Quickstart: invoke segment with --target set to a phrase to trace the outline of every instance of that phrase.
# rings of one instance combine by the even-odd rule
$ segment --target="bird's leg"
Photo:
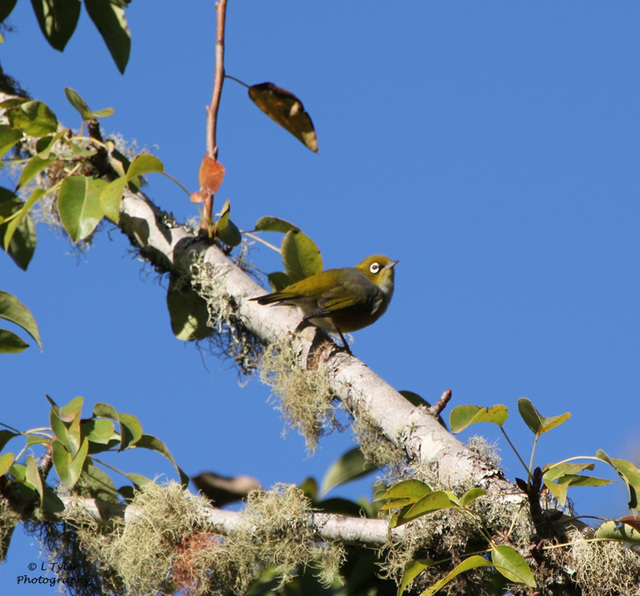
[[[335,327],[343,343],[343,348],[349,355],[353,355],[348,344],[345,338],[339,328]]]

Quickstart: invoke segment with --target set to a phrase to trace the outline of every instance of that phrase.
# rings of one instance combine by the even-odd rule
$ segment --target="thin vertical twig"
[[[224,46],[225,28],[226,8],[227,0],[218,0],[216,5],[217,11],[217,31],[215,53],[215,69],[214,82],[211,102],[207,109],[207,155],[213,159],[217,159],[218,149],[216,137],[217,122],[217,118],[225,73],[224,66]]]
[[[224,44],[225,30],[226,8],[227,0],[220,0],[216,3],[217,17],[217,21],[215,55],[215,68],[214,81],[211,102],[207,109],[207,155],[213,159],[217,160],[218,152],[218,148],[216,136],[217,130],[217,119],[225,73],[224,66]],[[213,204],[213,195],[208,193],[203,203],[203,216],[200,227],[206,230],[210,237],[212,233],[211,227]]]

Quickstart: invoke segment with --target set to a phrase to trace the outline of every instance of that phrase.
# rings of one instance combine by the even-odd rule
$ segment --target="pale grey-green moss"
[[[405,451],[392,443],[387,437],[383,435],[375,424],[370,419],[364,411],[359,416],[353,423],[353,430],[359,445],[365,458],[365,462],[370,463],[378,467],[387,467],[387,476],[398,476],[406,469],[408,460]]]
[[[579,532],[575,532],[569,539],[575,541],[565,549],[553,549],[560,562],[565,568],[574,569],[574,580],[581,589],[584,596],[637,596],[640,592],[640,555],[632,548],[625,543],[612,541],[604,542],[585,541],[583,536]]]
[[[93,596],[97,594],[107,594],[116,595],[125,594],[125,588],[120,575],[105,555],[110,549],[119,532],[124,526],[124,520],[115,517],[104,523],[93,521],[79,521],[72,515],[61,515],[61,521],[43,520],[24,523],[27,532],[37,535],[51,561],[56,564],[56,574],[60,584],[65,586],[70,594],[78,596]]]
[[[248,331],[237,311],[237,303],[235,298],[224,290],[224,282],[215,274],[210,264],[205,263],[201,255],[195,258],[190,267],[190,286],[206,301],[209,316],[207,324],[214,332],[211,343],[224,355],[232,357],[243,374],[251,374],[255,369],[263,347],[263,342],[253,334]]]
[[[343,428],[335,416],[334,397],[328,378],[325,365],[321,363],[314,369],[302,370],[299,365],[299,359],[287,337],[277,343],[273,343],[266,347],[259,364],[261,382],[271,387],[273,396],[289,427],[298,431],[305,438],[307,449],[311,454],[315,451],[320,437],[329,432]]]
[[[21,522],[21,516],[12,509],[8,501],[4,498],[0,496],[0,562],[4,561],[12,534],[15,528]]]
[[[492,467],[496,469],[502,469],[502,462],[497,443],[490,443],[485,437],[477,435],[469,437],[467,442],[467,446],[476,453],[487,463]]]
[[[298,566],[313,566],[320,581],[325,585],[329,585],[333,582],[344,559],[345,554],[341,544],[319,541],[310,517],[311,504],[308,498],[295,486],[279,484],[269,492],[255,491],[250,494],[245,512],[245,519],[250,525],[243,526],[231,536],[232,540],[242,550],[253,551],[255,558],[262,567],[271,567],[276,569],[282,585],[290,579]]]
[[[320,539],[309,514],[312,510],[309,499],[296,487],[279,485],[269,492],[255,491],[250,494],[242,523],[226,537],[218,536],[208,521],[209,501],[183,490],[176,482],[161,486],[149,482],[135,497],[130,506],[132,513],[127,520],[117,519],[106,524],[72,522],[71,517],[62,522],[39,522],[32,524],[32,531],[39,531],[44,545],[56,562],[62,565],[70,592],[82,596],[100,594],[172,594],[178,589],[184,594],[222,594],[231,590],[239,594],[245,592],[256,577],[267,571],[283,585],[303,568],[311,568],[324,585],[334,585],[345,556],[343,546]]]

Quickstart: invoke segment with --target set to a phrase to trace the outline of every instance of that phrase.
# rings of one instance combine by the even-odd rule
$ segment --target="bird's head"
[[[380,288],[386,295],[390,295],[393,291],[394,283],[394,267],[399,261],[394,261],[383,255],[373,255],[368,257],[354,267],[365,275],[368,279]]]

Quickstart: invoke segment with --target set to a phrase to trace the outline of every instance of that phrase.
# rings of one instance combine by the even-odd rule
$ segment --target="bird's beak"
[[[397,260],[389,262],[387,265],[385,265],[384,269],[391,269],[396,265],[397,265],[399,261]]]

